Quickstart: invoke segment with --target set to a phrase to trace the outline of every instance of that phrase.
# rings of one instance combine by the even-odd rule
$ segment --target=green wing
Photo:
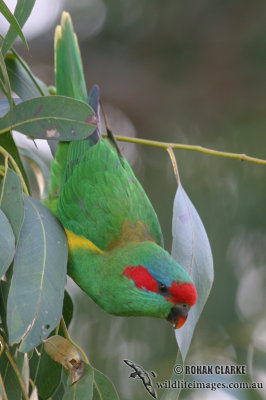
[[[108,141],[104,140],[93,146],[99,139],[100,135],[98,129],[89,139],[79,142],[65,143],[61,142],[51,167],[51,183],[48,196],[44,203],[55,213],[59,215],[61,221],[66,228],[79,235],[86,237],[99,247],[105,249],[123,237],[123,240],[154,240],[161,244],[162,240],[160,227],[154,210],[143,189],[125,159],[121,161],[116,150]],[[78,43],[72,26],[71,19],[68,13],[63,13],[60,26],[56,27],[55,42],[55,77],[57,94],[68,96],[84,101],[88,101],[98,116],[99,90],[94,86],[88,98]]]
[[[124,241],[136,241],[153,240],[162,245],[162,236],[160,226],[155,212],[149,200],[127,161],[123,158],[121,162],[116,150],[108,140],[102,139],[101,141],[83,153],[79,152],[79,159],[77,160],[75,149],[83,149],[83,142],[72,142],[70,148],[68,156],[68,166],[71,166],[66,178],[58,204],[58,215],[64,227],[78,235],[86,237],[102,250],[109,249]]]

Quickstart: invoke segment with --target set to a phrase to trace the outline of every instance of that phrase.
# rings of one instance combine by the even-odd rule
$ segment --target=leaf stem
[[[30,400],[26,391],[26,389],[24,383],[20,374],[20,372],[7,347],[6,346],[5,351],[6,355],[16,375],[20,385],[22,393],[25,399],[26,400]]]
[[[3,399],[4,400],[8,400],[7,394],[5,389],[3,379],[1,373],[0,374],[0,386],[2,391]]]
[[[18,174],[21,180],[23,189],[26,194],[29,195],[28,189],[21,172],[16,162],[12,156],[1,146],[0,147],[0,152],[4,157],[8,157],[13,167],[15,172]]]
[[[80,352],[83,357],[84,361],[89,365],[91,366],[91,365],[86,355],[82,349],[72,340],[69,334],[63,317],[61,317],[61,320],[60,320],[64,335],[67,340]]]
[[[233,153],[220,151],[211,149],[198,145],[191,145],[176,143],[170,143],[138,138],[119,136],[115,136],[115,140],[125,142],[138,144],[160,148],[167,149],[171,147],[173,149],[187,150],[199,152],[215,156],[236,159],[241,161],[245,161],[263,165],[266,165],[266,160],[253,157],[243,154]],[[106,137],[106,134],[102,134],[102,136]]]
[[[177,182],[178,185],[180,181],[179,177],[178,168],[175,156],[173,150],[171,146],[170,145],[167,149],[167,151],[169,154],[172,164],[174,172]]]
[[[100,399],[101,400],[103,400],[103,398],[99,388],[97,384],[95,379],[93,379],[93,383],[98,393],[98,395]]]

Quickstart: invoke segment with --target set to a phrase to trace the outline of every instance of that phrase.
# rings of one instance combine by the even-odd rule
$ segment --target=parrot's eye
[[[158,292],[163,295],[165,296],[165,295],[169,294],[169,292],[168,288],[165,284],[161,283],[158,283]]]

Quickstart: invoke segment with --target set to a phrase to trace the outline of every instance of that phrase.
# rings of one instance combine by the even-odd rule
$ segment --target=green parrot
[[[190,307],[196,303],[197,296],[195,287],[189,275],[163,248],[163,242],[161,230],[156,214],[144,190],[134,174],[126,159],[122,155],[110,131],[106,139],[102,138],[97,127],[93,134],[85,140],[68,143],[60,142],[51,169],[51,179],[48,197],[43,201],[58,217],[66,232],[69,250],[68,275],[100,306],[109,313],[120,316],[147,316],[167,319],[177,328],[181,327],[186,320]],[[78,44],[69,14],[64,11],[61,21],[61,26],[56,27],[55,38],[55,77],[57,94],[72,97],[89,103],[99,121],[99,89],[94,85],[88,97],[85,82]]]

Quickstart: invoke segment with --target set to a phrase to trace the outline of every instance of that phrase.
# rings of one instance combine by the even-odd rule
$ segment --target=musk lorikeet
[[[109,313],[121,316],[148,316],[168,319],[177,328],[183,325],[187,317],[189,308],[195,304],[197,296],[195,287],[189,275],[163,248],[161,229],[155,212],[142,187],[125,158],[121,154],[110,133],[107,139],[101,137],[98,128],[91,136],[85,140],[59,144],[55,159],[51,167],[51,182],[48,196],[44,202],[59,218],[67,234],[69,249],[68,273],[80,287],[85,292],[99,305]],[[89,95],[87,94],[78,45],[69,14],[63,13],[61,23],[56,29],[55,38],[55,73],[57,94],[73,97],[89,103],[94,110],[98,119],[99,91],[95,85]]]

